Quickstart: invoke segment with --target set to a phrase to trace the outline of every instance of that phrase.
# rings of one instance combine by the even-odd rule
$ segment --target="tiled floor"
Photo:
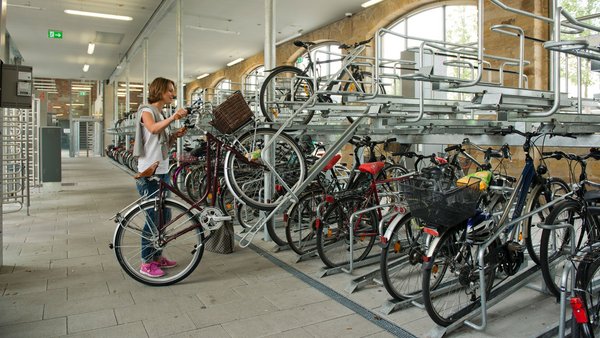
[[[170,287],[152,288],[133,281],[122,273],[109,246],[115,225],[108,218],[137,197],[131,176],[114,166],[105,158],[63,158],[63,183],[76,183],[63,186],[59,192],[33,191],[30,217],[24,211],[4,215],[3,264],[0,273],[0,337],[51,337],[68,335],[79,337],[256,337],[261,336],[284,337],[387,337],[392,335],[375,324],[381,316],[416,336],[423,336],[434,326],[425,311],[414,307],[384,316],[378,310],[388,297],[382,287],[372,285],[350,295],[345,290],[351,276],[342,274],[321,278],[317,277],[321,265],[318,259],[297,263],[295,254],[290,251],[272,254],[277,258],[370,310],[373,314],[368,320],[302,281],[253,250],[237,248],[234,254],[222,255],[207,252],[197,270],[183,282]],[[491,310],[488,327],[484,333],[462,328],[451,335],[458,337],[531,337],[553,325],[558,320],[558,306],[549,298],[529,289],[522,289]],[[269,252],[274,244],[257,239],[253,242]]]

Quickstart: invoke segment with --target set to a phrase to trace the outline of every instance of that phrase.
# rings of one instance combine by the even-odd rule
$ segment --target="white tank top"
[[[168,158],[164,160],[162,158],[162,154],[161,145],[159,139],[159,134],[152,134],[146,127],[142,128],[143,132],[143,137],[145,153],[145,156],[140,156],[138,159],[138,172],[142,172],[155,162],[160,160],[160,163],[155,173],[158,174],[163,174],[168,173],[169,162]],[[141,113],[148,112],[152,115],[152,111],[148,108],[144,108]],[[158,119],[163,120],[162,114]]]

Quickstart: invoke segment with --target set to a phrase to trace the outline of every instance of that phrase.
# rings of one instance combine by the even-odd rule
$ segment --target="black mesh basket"
[[[402,186],[402,191],[412,216],[419,218],[431,225],[449,228],[460,224],[465,220],[475,215],[477,205],[482,192],[479,189],[480,180],[472,177],[466,185],[458,186],[451,186],[449,182],[437,180],[425,179],[417,177],[407,180]]]

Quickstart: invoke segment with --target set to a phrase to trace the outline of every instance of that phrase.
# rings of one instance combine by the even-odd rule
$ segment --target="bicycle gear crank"
[[[201,212],[199,216],[200,223],[205,230],[211,231],[219,229],[225,221],[229,221],[233,218],[230,215],[224,216],[223,212],[220,209],[212,207],[205,207]]]

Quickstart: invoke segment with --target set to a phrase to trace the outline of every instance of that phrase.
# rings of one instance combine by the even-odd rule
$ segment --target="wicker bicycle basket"
[[[252,119],[253,113],[240,92],[236,92],[225,100],[225,101],[213,109],[213,120],[209,123],[213,126],[220,132],[224,134],[231,134],[246,124]]]
[[[472,177],[466,185],[452,187],[442,184],[434,183],[430,180],[419,178],[414,178],[407,181],[402,186],[402,191],[412,216],[416,217],[421,219],[429,225],[448,228],[461,224],[465,220],[475,215],[478,202],[482,192],[480,191],[479,186],[480,180]]]

